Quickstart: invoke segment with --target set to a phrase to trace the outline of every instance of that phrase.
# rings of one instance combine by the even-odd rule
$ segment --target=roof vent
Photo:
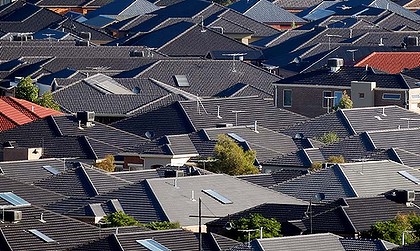
[[[25,34],[17,34],[19,35],[15,35],[12,37],[12,41],[26,41],[28,40],[28,36]]]
[[[344,60],[341,58],[329,58],[327,62],[327,66],[329,67],[331,72],[337,72],[344,64]]]
[[[134,51],[130,51],[129,56],[132,57],[145,57],[145,53],[144,51],[132,50]]]
[[[407,36],[406,38],[405,36],[403,42],[408,46],[419,46],[418,37],[412,36]]]

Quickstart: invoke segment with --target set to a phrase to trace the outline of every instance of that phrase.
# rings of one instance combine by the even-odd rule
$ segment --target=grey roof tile
[[[273,172],[268,174],[264,174],[246,175],[236,176],[237,178],[265,187],[269,187],[269,188],[279,183],[282,183],[293,179],[308,173],[306,170],[281,169],[281,170]]]
[[[100,8],[90,12],[85,17],[89,19],[101,15],[116,16],[127,17],[136,16],[140,16],[154,11],[159,9],[159,7],[152,3],[148,1],[144,0],[126,0],[122,1],[113,1],[105,5]]]

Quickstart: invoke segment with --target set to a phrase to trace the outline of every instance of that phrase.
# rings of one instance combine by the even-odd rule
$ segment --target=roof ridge
[[[191,22],[187,22],[193,24],[192,26],[180,33],[176,36],[155,50],[159,52],[160,50],[164,48],[168,45],[172,43],[179,38],[188,32],[192,30],[199,25],[197,24],[195,24]]]

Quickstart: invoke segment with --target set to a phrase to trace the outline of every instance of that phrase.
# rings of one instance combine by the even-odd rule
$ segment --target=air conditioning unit
[[[412,36],[406,36],[408,37],[404,37],[404,43],[408,46],[417,46],[419,45],[418,41],[418,37]]]
[[[78,120],[79,120],[83,123],[85,124],[87,122],[94,122],[95,117],[95,113],[93,112],[87,111],[83,111],[81,112],[77,112],[77,116]]]
[[[344,60],[341,58],[329,58],[327,62],[327,66],[330,67],[342,67],[344,64]]]
[[[22,220],[22,211],[10,210],[5,210],[4,212],[4,216],[2,211],[0,211],[0,214],[2,214],[1,220],[5,222],[14,222]]]
[[[413,191],[405,191],[406,193],[406,202],[411,202],[415,201],[415,192]]]

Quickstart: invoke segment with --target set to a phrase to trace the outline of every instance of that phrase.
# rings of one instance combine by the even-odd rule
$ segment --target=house
[[[31,0],[30,2],[37,5],[38,6],[49,9],[55,12],[60,14],[64,14],[70,11],[76,12],[78,13],[85,14],[89,12],[99,8],[111,2],[111,0],[103,0],[89,1],[83,0],[71,1],[59,1],[59,2],[52,0]]]
[[[281,109],[273,107],[271,100],[270,102],[255,96],[247,97],[208,99],[201,99],[197,101],[178,101],[172,104],[155,110],[151,110],[111,124],[113,126],[119,129],[139,135],[151,135],[156,138],[166,135],[171,135],[186,134],[206,128],[214,128],[218,125],[222,127],[232,125],[238,126],[253,125],[258,120],[258,124],[267,129],[277,131],[290,126],[298,122],[307,120],[306,117]]]
[[[47,108],[43,107],[25,100],[19,99],[12,97],[0,96],[0,132],[3,131],[14,128],[21,125],[40,119],[47,117],[51,115],[60,115],[63,113]]]
[[[0,142],[2,142],[1,154],[0,159],[3,161],[10,160],[26,160],[44,158],[77,158],[91,163],[105,158],[106,155],[115,155],[127,148],[142,144],[148,141],[147,139],[116,129],[94,121],[92,113],[83,112],[77,117],[72,115],[60,116],[50,116],[0,133]]]
[[[343,67],[343,60],[339,58],[331,58],[328,62],[329,69],[322,69],[300,74],[275,82],[275,105],[306,116],[312,117],[331,112],[334,107],[338,104],[345,90],[353,102],[353,107],[362,107],[392,105],[397,105],[408,109],[412,111],[419,112],[417,97],[419,90],[416,84],[418,80],[402,74],[387,74],[375,71],[372,67]]]
[[[286,250],[290,251],[307,250],[316,246],[318,250],[322,251],[337,250],[346,251],[357,250],[361,247],[365,250],[376,250],[381,251],[390,250],[399,246],[388,241],[369,239],[345,238],[331,233],[322,233],[318,234],[302,235],[298,236],[258,239],[251,241],[251,246],[256,250],[274,251],[275,250],[281,251]]]
[[[269,25],[279,30],[286,29],[294,28],[301,25],[305,23],[306,21],[298,17],[277,5],[269,1],[265,0],[241,0],[234,3],[228,6],[228,7],[241,13],[246,16],[258,21]]]

